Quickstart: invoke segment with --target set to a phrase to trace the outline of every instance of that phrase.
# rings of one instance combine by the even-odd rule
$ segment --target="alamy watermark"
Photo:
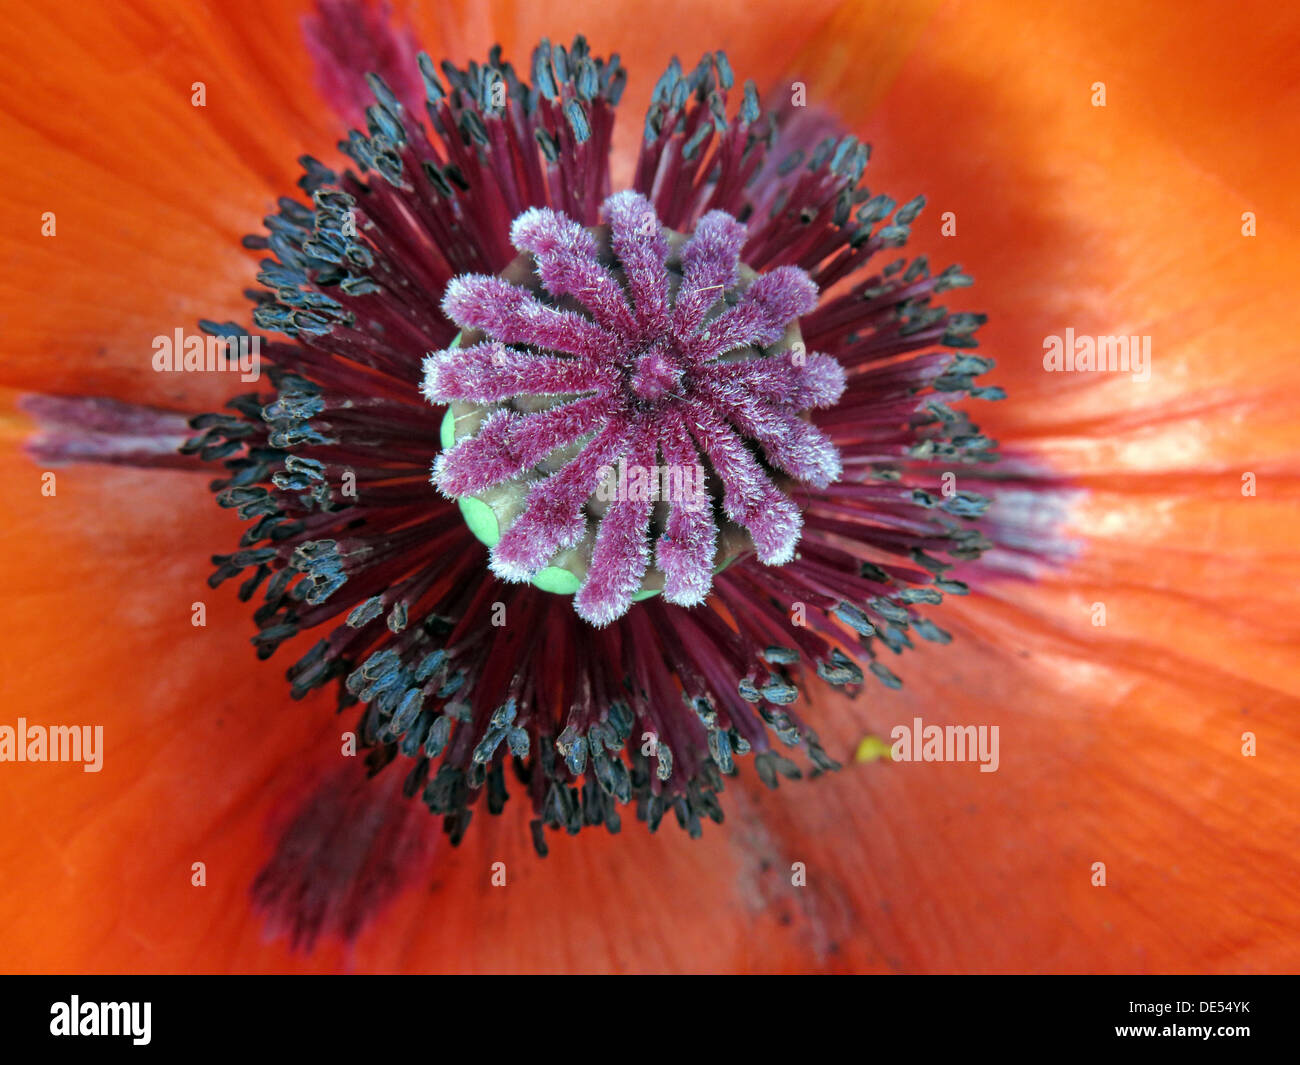
[[[979,762],[981,773],[997,772],[1000,763],[999,746],[999,726],[973,725],[925,725],[920,717],[915,717],[910,725],[896,725],[889,734],[894,742],[890,752],[893,762]]]
[[[635,464],[629,465],[621,458],[616,466],[603,465],[599,470],[600,478],[594,497],[604,502],[627,501],[669,502],[693,510],[701,509],[709,504],[705,483],[705,471],[699,464],[642,466]]]
[[[79,762],[86,773],[98,773],[103,767],[103,726],[29,725],[24,717],[18,717],[16,726],[0,725],[0,762]]]
[[[1072,328],[1066,328],[1064,335],[1050,335],[1044,338],[1043,369],[1048,372],[1095,372],[1130,373],[1135,381],[1144,382],[1149,381],[1151,370],[1151,336],[1077,336]]]
[[[54,1002],[51,1006],[50,1034],[56,1036],[129,1036],[134,1045],[148,1045],[151,1040],[151,1002],[82,1002],[77,995],[71,995],[69,1001]]]
[[[237,372],[244,383],[256,381],[260,378],[260,336],[244,334],[234,338],[228,338],[202,334],[185,334],[184,329],[177,327],[172,335],[159,335],[153,338],[152,368],[157,372]]]

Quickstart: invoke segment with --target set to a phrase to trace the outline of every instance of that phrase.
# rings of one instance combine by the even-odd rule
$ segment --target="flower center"
[[[900,685],[883,655],[950,638],[925,609],[968,588],[949,571],[987,550],[980,485],[997,452],[955,400],[1000,398],[1001,390],[974,383],[993,363],[971,351],[983,315],[950,312],[934,299],[971,281],[956,265],[932,276],[924,259],[879,258],[904,243],[924,200],[900,205],[859,185],[868,150],[850,136],[813,143],[799,115],[781,130],[747,83],[734,117],[726,118],[732,70],[721,52],[689,72],[674,60],[653,92],[634,178],[636,189],[606,199],[615,108],[626,74],[576,38],[571,48],[539,44],[527,83],[498,53],[463,70],[419,57],[428,106],[408,109],[378,77],[364,132],[353,129],[344,148],[358,169],[339,174],[304,156],[306,203],[287,198],[246,246],[264,250],[253,323],[281,337],[264,345],[271,386],[232,398],[228,411],[197,416],[182,452],[226,466],[213,491],[248,524],[235,552],[214,557],[213,587],[241,574],[240,599],[254,599],[259,658],[295,642],[301,655],[287,672],[295,699],[335,685],[373,774],[394,763],[456,844],[476,811],[500,814],[518,777],[537,851],[546,854],[545,829],[618,828],[625,803],[654,831],[668,814],[693,837],[723,813],[717,795],[745,752],[768,787],[802,772],[776,745],[802,748],[815,772],[835,768],[795,698],[825,684],[856,693],[868,671],[889,688]],[[461,519],[477,508],[493,527],[490,575]],[[549,575],[574,594],[574,608],[521,582]],[[1020,564],[1026,538],[1012,524],[1004,565]],[[238,323],[204,322],[212,335],[248,336]],[[133,429],[87,416],[105,439]],[[431,493],[427,469],[436,453],[435,482],[460,510]],[[448,407],[441,434],[426,400]],[[100,439],[102,457],[131,452]],[[715,576],[734,553],[753,554]]]
[[[750,549],[769,566],[789,562],[799,535],[800,513],[783,489],[799,481],[822,488],[840,476],[836,448],[802,415],[809,407],[833,405],[845,385],[843,372],[831,357],[805,352],[796,319],[816,304],[816,288],[803,270],[783,266],[760,276],[739,260],[747,229],[724,211],[708,212],[689,237],[663,227],[645,198],[627,191],[606,200],[604,226],[585,227],[549,209],[529,209],[512,225],[512,241],[521,253],[499,276],[463,275],[449,284],[443,310],[464,329],[459,344],[426,359],[425,396],[448,406],[452,428],[434,468],[434,484],[459,502],[471,528],[491,549],[491,569],[501,577],[575,595],[576,610],[588,621],[601,626],[624,614],[634,600],[662,592],[671,602],[695,606],[707,596],[713,574]]]
[[[638,357],[630,377],[629,388],[640,399],[653,402],[668,396],[679,398],[683,385],[683,369],[671,355],[662,341],[658,341],[646,352]]]

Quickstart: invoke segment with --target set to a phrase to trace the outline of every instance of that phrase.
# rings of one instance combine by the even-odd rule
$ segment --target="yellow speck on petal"
[[[860,763],[876,761],[881,759],[892,760],[891,745],[876,735],[869,734],[860,741],[855,753],[855,761]]]

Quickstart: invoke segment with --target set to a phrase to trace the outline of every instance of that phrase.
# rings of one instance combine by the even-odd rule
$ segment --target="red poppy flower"
[[[1287,166],[1297,130],[1288,68],[1300,17],[1272,10],[1230,22],[1208,3],[1168,16],[1127,6],[937,5],[687,6],[568,5],[562,14],[442,5],[405,10],[325,0],[317,7],[53,9],[3,15],[6,281],[7,711],[0,742],[66,725],[102,726],[96,762],[2,761],[5,960],[21,971],[392,971],[1251,971],[1294,968],[1298,627],[1287,610],[1300,572],[1292,547],[1300,434],[1285,293],[1297,266]],[[199,323],[239,345],[263,342],[269,381],[239,385],[230,372],[158,372],[158,350]],[[603,470],[705,469],[703,509],[621,494],[594,508]],[[926,726],[994,742],[981,758],[926,757]]]

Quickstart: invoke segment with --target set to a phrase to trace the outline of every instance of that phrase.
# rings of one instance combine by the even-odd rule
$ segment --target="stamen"
[[[932,305],[938,294],[971,283],[957,266],[932,276],[924,259],[878,263],[879,254],[902,245],[923,201],[895,202],[860,185],[869,152],[852,137],[824,137],[829,120],[765,114],[748,82],[729,118],[732,68],[717,52],[686,73],[675,59],[654,90],[632,188],[610,195],[609,148],[625,71],[577,38],[569,49],[541,42],[526,84],[497,51],[464,69],[418,57],[428,123],[410,110],[410,87],[370,78],[375,101],[341,146],[357,167],[340,175],[304,157],[303,202],[285,198],[249,247],[265,250],[252,319],[282,339],[262,342],[272,390],[236,397],[227,413],[196,417],[182,453],[224,463],[215,496],[250,524],[236,551],[214,558],[213,586],[243,573],[240,598],[262,597],[254,640],[260,658],[324,626],[287,673],[296,699],[329,684],[354,718],[371,774],[402,765],[401,790],[439,815],[453,844],[467,831],[474,808],[503,809],[509,763],[529,800],[535,848],[547,852],[546,829],[620,828],[623,803],[653,830],[668,813],[692,836],[723,814],[717,794],[747,752],[766,785],[802,774],[773,744],[803,748],[813,774],[836,767],[796,705],[800,692],[825,683],[855,694],[869,673],[889,688],[899,681],[877,656],[952,637],[922,614],[946,594],[966,594],[963,566],[999,539],[1024,550],[1023,511],[1010,531],[985,512],[1003,486],[983,468],[997,452],[957,403],[1001,394],[975,382],[993,363],[971,353],[982,316]],[[632,487],[645,469],[684,473],[699,467],[702,477],[677,496]]]

